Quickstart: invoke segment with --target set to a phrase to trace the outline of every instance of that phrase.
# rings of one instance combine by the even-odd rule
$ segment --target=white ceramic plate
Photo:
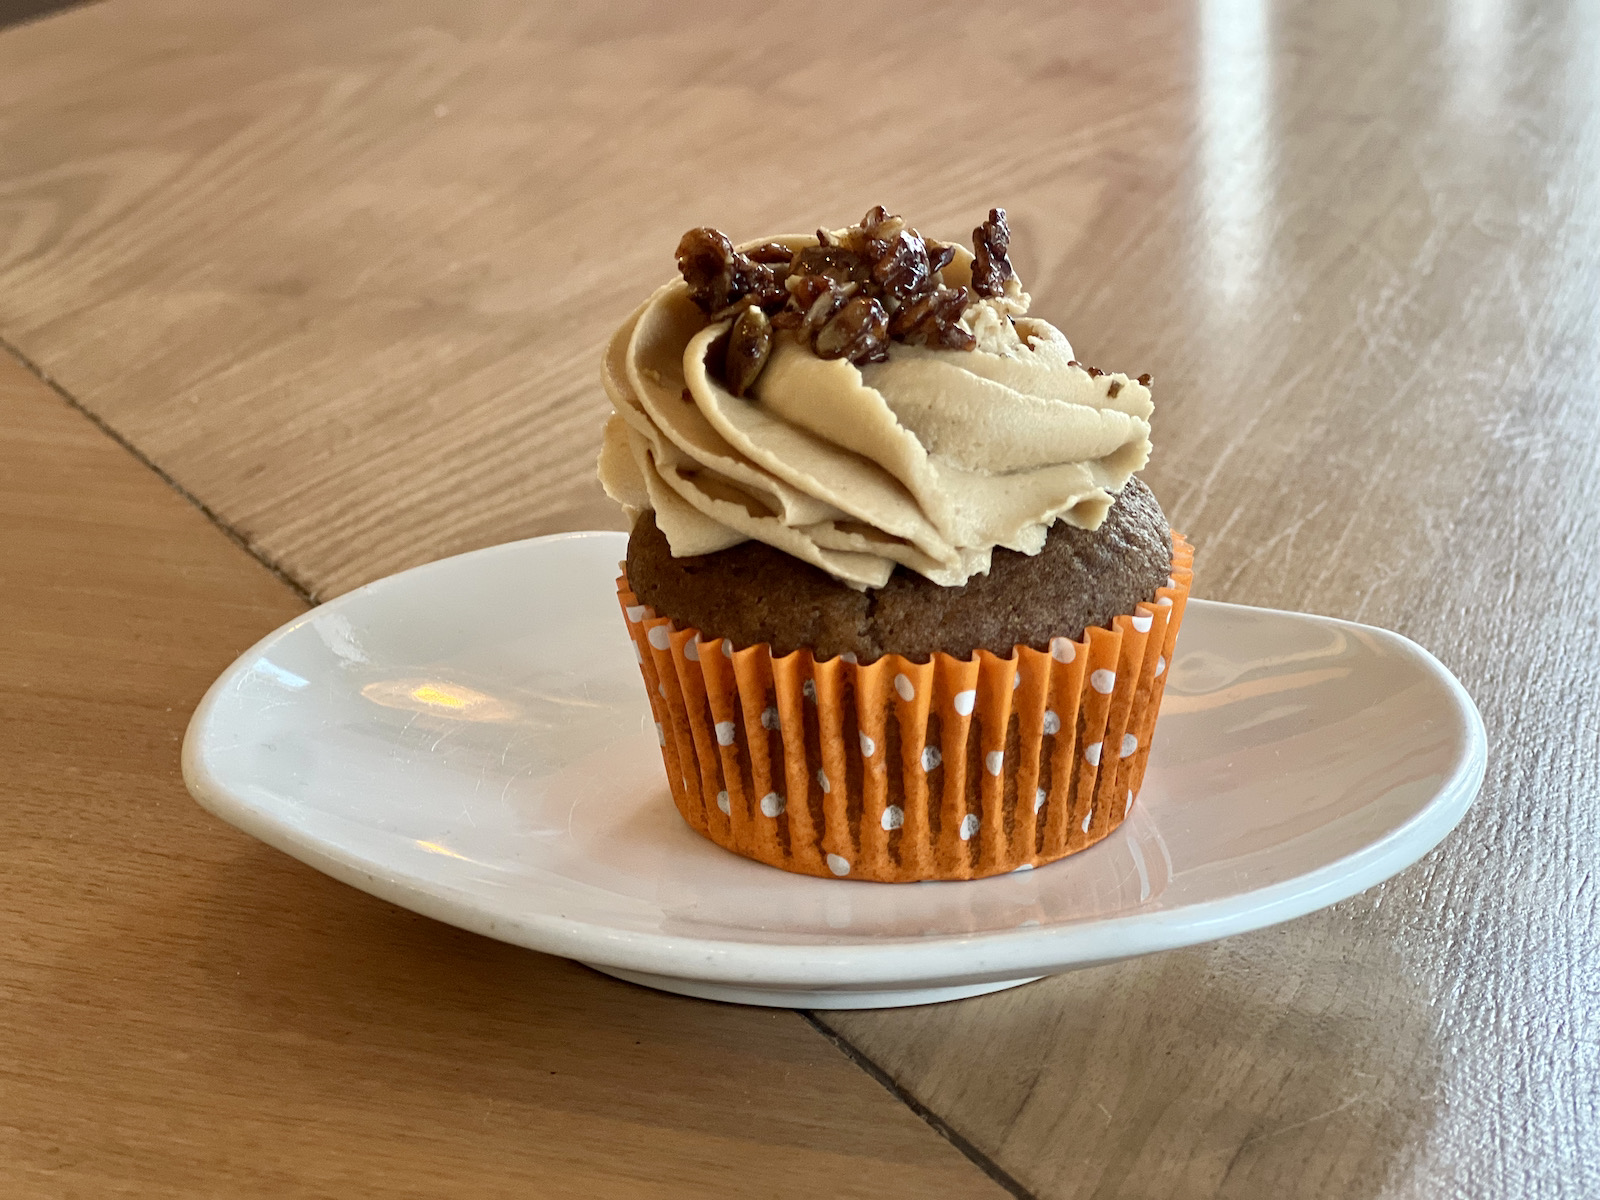
[[[682,825],[668,794],[648,707],[612,584],[625,536],[587,532],[509,544],[430,564],[344,595],[275,632],[242,656],[212,687],[191,721],[184,748],[184,778],[200,803],[233,825],[349,884],[442,921],[588,964],[645,985],[714,999],[799,1007],[870,1007],[931,1002],[990,991],[1067,969],[1214,939],[1290,919],[1359,892],[1414,862],[1455,826],[1480,785],[1486,761],[1482,720],[1460,684],[1427,652],[1396,634],[1329,618],[1190,601],[1144,787],[1130,819],[1101,845],[1045,868],[978,882],[889,885],[798,877],[736,857]]]

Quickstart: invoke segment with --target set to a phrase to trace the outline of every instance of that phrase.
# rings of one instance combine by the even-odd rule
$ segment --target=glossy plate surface
[[[1209,940],[1289,919],[1349,896],[1399,871],[1437,844],[1460,818],[1483,780],[1486,741],[1476,708],[1455,679],[1428,653],[1397,634],[1334,619],[1190,601],[1143,791],[1129,820],[1101,845],[1045,868],[977,882],[888,885],[793,876],[728,854],[683,826],[669,797],[646,699],[613,592],[625,535],[587,532],[509,544],[426,565],[347,594],[275,632],[243,655],[210,689],[188,727],[182,764],[190,792],[216,815],[338,879],[421,913],[659,988],[719,999],[807,1007],[868,1007],[959,998],[1081,966]]]

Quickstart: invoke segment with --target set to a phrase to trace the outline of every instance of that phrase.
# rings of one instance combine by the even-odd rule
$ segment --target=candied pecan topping
[[[923,239],[903,229],[871,267],[871,278],[889,298],[902,302],[914,299],[928,290],[930,273],[928,249]]]
[[[735,253],[732,243],[719,231],[705,226],[684,233],[677,248],[676,255],[679,269],[688,286],[691,299],[706,312],[722,308],[728,301]]]
[[[877,300],[864,294],[855,294],[821,326],[815,336],[814,347],[818,356],[826,359],[847,358],[856,363],[883,361],[888,357],[888,316]]]
[[[781,305],[787,298],[784,281],[788,273],[788,262],[759,261],[750,254],[737,252],[727,237],[718,230],[703,227],[687,232],[680,241],[677,251],[679,269],[689,287],[690,298],[714,320],[724,319],[742,310],[746,301],[753,301],[760,306]],[[770,259],[774,246],[787,253],[786,248],[770,243],[756,249]]]
[[[790,272],[808,275],[825,276],[837,283],[864,283],[872,277],[872,265],[860,254],[844,246],[819,245],[804,248],[795,253]]]
[[[820,297],[831,292],[834,282],[824,275],[792,272],[787,281],[786,288],[792,299],[792,311],[803,316]]]
[[[746,307],[731,327],[724,365],[724,379],[735,396],[743,396],[764,367],[772,349],[773,331],[769,320],[761,308],[753,304]]]
[[[790,264],[793,252],[789,247],[782,243],[774,241],[763,243],[745,252],[748,257],[757,263],[768,264]]]
[[[917,344],[969,351],[977,346],[975,337],[958,323],[967,303],[968,292],[965,287],[949,288],[940,286],[912,302],[899,307],[890,319],[890,334],[894,339],[910,344]]]
[[[797,302],[804,304],[799,330],[801,338],[815,347],[815,340],[819,332],[859,289],[855,283],[837,284],[826,277],[818,275],[805,277],[795,294]],[[812,297],[807,304],[804,297]]]
[[[857,225],[837,233],[819,228],[816,245],[792,250],[780,242],[766,242],[741,252],[718,230],[703,227],[684,234],[676,255],[691,298],[711,320],[728,322],[730,327],[711,344],[707,360],[736,395],[746,395],[771,355],[776,331],[788,331],[822,358],[845,358],[857,364],[886,360],[890,341],[955,350],[974,350],[977,338],[960,323],[972,296],[997,296],[1014,272],[1008,259],[1009,231],[1004,210],[995,208],[975,231],[972,288],[947,286],[941,272],[954,261],[955,247],[926,238],[880,204],[872,206]]]
[[[998,296],[1003,294],[1004,282],[1015,274],[1007,256],[1010,235],[1004,208],[991,209],[987,220],[973,231],[974,259],[972,274],[974,292],[981,296]]]

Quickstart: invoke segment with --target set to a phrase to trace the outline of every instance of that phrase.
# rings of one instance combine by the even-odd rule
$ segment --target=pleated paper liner
[[[1153,600],[1072,642],[1058,637],[1047,653],[1019,645],[1006,659],[981,650],[968,662],[940,653],[923,665],[892,654],[865,666],[841,657],[818,662],[807,649],[774,658],[766,644],[735,651],[725,639],[705,639],[638,603],[623,574],[616,584],[650,698],[673,799],[688,825],[728,850],[791,872],[886,882],[971,879],[1041,865],[1081,850],[1103,839],[1123,821],[1138,794],[1192,576],[1193,550],[1175,533],[1171,578]]]

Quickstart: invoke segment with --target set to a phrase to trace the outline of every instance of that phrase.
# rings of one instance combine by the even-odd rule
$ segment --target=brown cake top
[[[820,660],[848,653],[864,664],[893,652],[921,662],[939,651],[964,660],[979,648],[1007,657],[1016,644],[1043,650],[1058,636],[1077,642],[1087,627],[1102,625],[1152,599],[1169,578],[1172,547],[1166,519],[1149,488],[1136,478],[1129,482],[1098,529],[1091,532],[1057,522],[1038,555],[996,550],[989,571],[959,588],[940,587],[915,572],[897,569],[882,588],[866,593],[848,587],[822,571],[759,542],[750,541],[709,556],[675,557],[650,513],[643,514],[630,537],[627,565],[629,583],[641,602],[708,638],[729,637],[737,648],[768,643],[776,656],[809,647]]]

